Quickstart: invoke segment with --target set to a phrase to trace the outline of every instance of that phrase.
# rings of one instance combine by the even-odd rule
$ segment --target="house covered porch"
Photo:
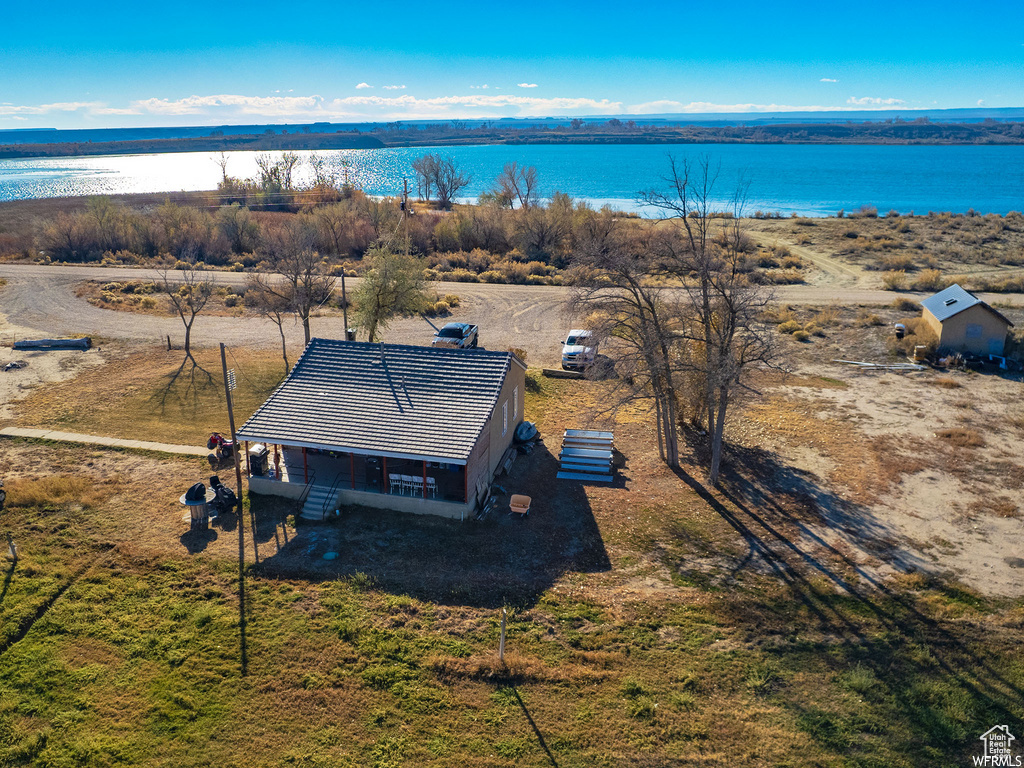
[[[316,519],[344,505],[359,505],[464,519],[469,512],[466,464],[436,458],[365,453],[322,447],[266,443],[267,457],[262,463],[250,456],[251,443],[245,442],[244,447],[250,492],[288,497],[304,501],[303,516]]]

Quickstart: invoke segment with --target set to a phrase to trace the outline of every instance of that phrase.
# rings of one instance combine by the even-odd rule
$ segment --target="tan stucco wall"
[[[523,421],[523,406],[525,390],[525,371],[517,364],[513,362],[507,375],[489,424],[490,434],[490,458],[488,466],[488,475],[492,476],[508,447],[512,444],[516,427]],[[508,410],[508,422],[507,429],[503,435],[503,422],[502,407],[507,403]],[[518,412],[514,417],[513,396],[518,388]]]
[[[1002,355],[1008,330],[1007,323],[991,311],[980,305],[976,305],[949,318],[941,324],[927,309],[923,314],[925,321],[935,332],[939,340],[938,345],[940,349],[968,352],[980,355],[995,354]],[[967,333],[969,325],[981,327],[980,336],[968,338]],[[990,340],[995,340],[996,346],[990,349]]]
[[[491,417],[485,426],[468,462],[470,500],[475,500],[479,488],[484,488],[491,480],[505,452],[512,443],[516,427],[523,421],[523,416],[525,393],[525,371],[519,364],[512,362]],[[507,429],[503,435],[503,404],[507,404],[508,412],[508,422]],[[513,399],[518,393],[518,408],[514,407]]]

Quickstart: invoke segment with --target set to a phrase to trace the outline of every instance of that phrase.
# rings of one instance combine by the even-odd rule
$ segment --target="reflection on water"
[[[877,206],[881,213],[891,210],[922,213],[932,210],[963,212],[972,207],[981,212],[1003,213],[1024,208],[1024,147],[1001,146],[646,145],[567,146],[548,145],[492,146],[321,151],[342,178],[346,168],[353,181],[371,196],[399,195],[406,177],[415,189],[411,161],[428,150],[454,156],[473,181],[462,194],[471,200],[492,187],[505,162],[536,166],[543,196],[559,190],[595,204],[635,210],[638,192],[661,185],[669,154],[694,159],[705,153],[721,166],[718,187],[723,208],[741,175],[750,181],[748,213],[758,209],[806,215],[833,215],[841,208],[849,212],[865,204]],[[0,200],[103,194],[212,190],[222,174],[214,152],[141,155],[0,160]],[[257,176],[256,152],[228,152],[228,174],[241,179]],[[301,166],[296,175],[300,182],[309,181],[308,169]],[[303,160],[311,153],[298,151]]]

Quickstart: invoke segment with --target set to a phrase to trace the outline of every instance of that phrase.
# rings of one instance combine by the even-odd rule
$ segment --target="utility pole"
[[[407,177],[403,177],[403,202],[402,206],[404,233],[405,245],[405,254],[408,258],[409,252],[408,219],[409,214],[408,191],[408,181]]]
[[[239,615],[240,637],[241,672],[243,676],[247,675],[247,652],[245,606],[244,561],[244,526],[241,469],[234,422],[231,389],[226,363],[226,349],[224,344],[220,342],[220,349],[225,390],[236,475],[237,491],[236,495],[238,534],[239,578]],[[255,550],[256,544],[254,531],[253,538]]]

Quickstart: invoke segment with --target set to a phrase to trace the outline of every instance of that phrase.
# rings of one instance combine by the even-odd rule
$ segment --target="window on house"
[[[516,420],[518,417],[518,386],[515,386],[513,394],[513,420]]]
[[[503,420],[503,427],[502,436],[506,436],[508,425],[508,401],[505,401],[502,406]]]

